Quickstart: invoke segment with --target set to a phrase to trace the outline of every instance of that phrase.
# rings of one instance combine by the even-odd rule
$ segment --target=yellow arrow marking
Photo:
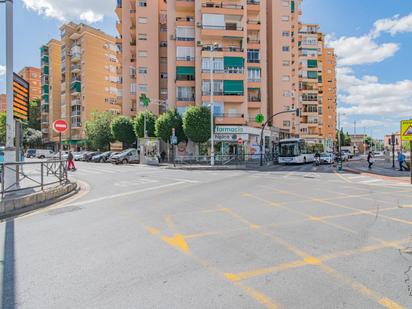
[[[162,239],[164,241],[170,245],[182,251],[182,252],[186,253],[189,251],[189,247],[187,243],[181,234],[175,234],[173,237],[163,236]]]

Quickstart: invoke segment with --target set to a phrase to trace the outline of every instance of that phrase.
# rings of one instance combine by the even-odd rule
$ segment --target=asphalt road
[[[78,170],[71,175],[82,182],[83,191],[70,199],[47,208],[3,222],[0,227],[0,250],[2,274],[2,308],[215,308],[412,308],[412,187],[407,184],[371,176],[337,173],[329,166],[315,167],[311,165],[279,167],[272,171],[185,171],[135,165],[117,166],[109,164],[78,163]]]

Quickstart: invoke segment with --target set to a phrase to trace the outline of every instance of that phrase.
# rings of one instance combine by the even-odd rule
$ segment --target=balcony
[[[249,11],[253,11],[257,12],[260,11],[260,0],[247,0],[247,10]]]
[[[74,95],[80,95],[81,91],[81,82],[78,80],[74,80],[76,81],[72,81],[70,88],[71,94]]]
[[[80,99],[75,99],[71,101],[71,106],[80,106],[81,104],[81,103]]]
[[[201,10],[202,14],[214,14],[233,15],[243,15],[243,9],[244,9],[243,5],[234,3],[214,2],[205,2],[207,3],[202,3],[202,8]]]
[[[80,46],[76,45],[75,45],[71,48],[70,53],[71,61],[73,62],[77,62],[81,60],[81,50]]]
[[[193,0],[176,0],[176,11],[193,11],[195,7],[195,1]]]
[[[204,25],[202,28],[202,36],[215,37],[223,37],[238,38],[242,39],[244,36],[243,27],[241,27],[237,25],[229,24],[224,25],[226,26],[222,26]]]
[[[247,22],[247,26],[248,30],[255,30],[259,31],[260,30],[260,26],[261,24],[260,20],[254,19],[248,19]]]
[[[81,70],[81,65],[79,64],[72,64],[71,67],[71,72],[74,73],[79,73]]]
[[[49,67],[50,66],[46,65],[42,67],[42,73],[46,75],[50,74],[49,73]]]
[[[46,84],[42,86],[42,90],[41,93],[42,95],[49,94],[49,86],[50,85]]]
[[[241,113],[215,113],[214,115],[216,124],[236,125],[241,125],[245,123],[246,122],[245,115]]]

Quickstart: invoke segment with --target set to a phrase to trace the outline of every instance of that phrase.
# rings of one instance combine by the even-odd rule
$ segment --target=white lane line
[[[70,204],[72,206],[77,206],[84,205],[101,201],[104,201],[109,199],[113,199],[117,198],[145,192],[157,190],[183,184],[187,184],[187,182],[174,182],[176,183],[172,183],[158,186],[141,189],[115,194],[101,197]]]
[[[368,180],[361,181],[358,183],[372,183],[381,182],[384,180],[378,179],[372,179]]]
[[[349,176],[351,177],[346,177],[350,179],[356,179],[365,178],[368,176]]]
[[[172,179],[180,182],[193,183],[191,184],[199,183],[202,181],[194,180],[186,179],[174,178],[170,178]]]

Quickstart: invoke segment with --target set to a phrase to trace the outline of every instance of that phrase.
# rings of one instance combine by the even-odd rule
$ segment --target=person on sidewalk
[[[71,151],[69,151],[68,156],[68,170],[72,170],[72,171],[76,170],[76,168],[74,164],[74,157]]]
[[[404,166],[406,158],[404,154],[403,155],[402,151],[398,151],[398,158],[399,166],[399,170],[402,171],[404,170]]]
[[[368,154],[367,159],[368,165],[369,163],[368,168],[371,169],[374,162],[374,158],[372,153],[371,150]]]

